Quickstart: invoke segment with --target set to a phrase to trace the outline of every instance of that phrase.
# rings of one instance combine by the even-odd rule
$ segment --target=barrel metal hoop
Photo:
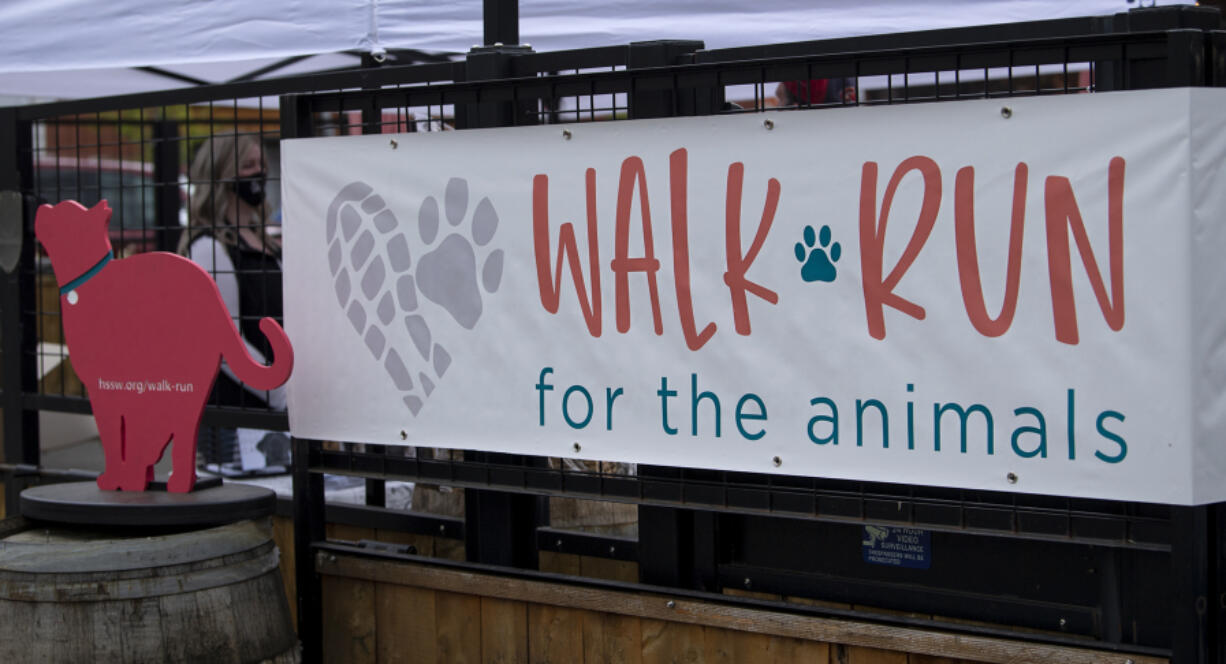
[[[60,582],[49,574],[5,573],[0,575],[0,598],[12,601],[41,602],[92,602],[137,599],[196,592],[240,583],[278,570],[279,551],[272,546],[266,553],[230,565],[183,571],[172,575],[164,575],[165,569],[139,578],[82,579],[77,574],[75,579]]]

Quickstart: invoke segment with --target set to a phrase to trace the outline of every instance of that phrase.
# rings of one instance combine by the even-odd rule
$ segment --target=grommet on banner
[[[566,140],[571,140],[572,136],[572,134],[569,130],[563,129],[562,132],[562,137]]]
[[[407,440],[407,433],[405,430],[401,430],[400,433],[400,437],[402,441]]]
[[[1011,108],[1006,106],[1001,108],[1000,113],[1003,119],[1008,119],[1012,117],[1013,112]]]
[[[767,119],[763,123],[764,128],[768,130],[774,130],[774,124],[773,120]]]
[[[579,443],[577,442],[576,441],[573,445],[573,451],[577,453],[581,451],[581,447]]]
[[[395,139],[391,139],[390,141],[390,145],[393,150],[397,149],[398,147],[398,143]]]
[[[1018,481],[1018,477],[1015,473],[1011,472],[1006,475],[1007,481],[1011,484],[1016,484]]]
[[[772,460],[773,461],[773,465],[777,467],[781,466],[782,462],[782,458],[778,456],[774,456]]]

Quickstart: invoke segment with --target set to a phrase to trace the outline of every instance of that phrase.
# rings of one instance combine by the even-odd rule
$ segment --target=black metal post
[[[312,445],[319,445],[317,441],[292,438],[293,463],[293,507],[295,578],[297,605],[298,635],[302,644],[304,664],[316,664],[322,661],[322,590],[320,577],[316,570],[313,545],[326,539],[323,475],[310,470]]]
[[[175,252],[181,231],[179,221],[182,199],[178,182],[181,145],[177,121],[162,120],[153,123],[153,149],[154,153],[153,172],[155,186],[156,218],[155,222],[156,246],[159,251]]]
[[[312,446],[318,447],[319,442],[291,437],[294,535],[295,579],[297,604],[298,634],[303,648],[303,664],[316,664],[322,661],[322,590],[320,578],[316,570],[313,552],[314,544],[325,540],[325,502],[323,474],[312,472]],[[285,95],[280,98],[280,134],[283,139],[312,136],[312,119],[306,104],[296,95]]]
[[[365,99],[361,109],[362,119],[362,134],[381,134],[383,130],[383,123],[382,110],[378,103],[378,96],[371,94]],[[365,505],[375,507],[382,507],[386,505],[386,483],[383,479],[365,478],[364,483]],[[386,446],[379,445],[366,445],[366,452],[374,454],[387,455]],[[373,60],[368,56],[363,56],[363,68],[378,68],[382,62]]]
[[[1215,576],[1220,570],[1220,533],[1217,529],[1217,519],[1212,506],[1172,507],[1172,524],[1173,538],[1171,556],[1173,569],[1172,582],[1173,605],[1172,628],[1172,664],[1209,664],[1222,662],[1221,644],[1223,625],[1222,594],[1217,590],[1219,583]]]
[[[723,88],[681,88],[673,78],[667,89],[660,89],[660,81],[636,80],[629,97],[630,117],[637,119],[700,115],[718,113],[723,102]],[[704,42],[691,40],[660,40],[630,43],[627,68],[631,70],[690,63],[694,61],[693,53],[704,48]]]
[[[33,311],[35,298],[33,270],[34,252],[33,228],[28,218],[33,216],[33,206],[24,193],[32,178],[31,124],[19,121],[15,108],[0,109],[0,245],[0,320],[0,338],[3,350],[0,368],[3,380],[3,394],[0,400],[4,415],[3,428],[4,462],[38,466],[40,459],[39,436],[37,411],[25,409],[22,404],[23,394],[37,392],[37,367],[36,363],[37,329]],[[6,511],[16,514],[19,494],[27,482],[15,476],[5,484]]]
[[[519,11],[518,0],[484,0],[483,5],[484,35],[484,42],[485,46],[504,45],[519,45],[519,22],[518,17]]]
[[[536,123],[536,99],[520,101],[497,101],[456,104],[455,121],[458,129],[502,127]],[[530,47],[513,45],[474,48],[468,53],[465,63],[465,79],[471,81],[506,78],[513,76],[512,61],[516,57],[534,52]]]

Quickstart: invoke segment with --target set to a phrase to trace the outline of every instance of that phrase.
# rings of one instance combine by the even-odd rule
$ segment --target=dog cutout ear
[[[102,232],[105,234],[109,226],[109,221],[112,215],[112,211],[106,199],[102,199],[88,210],[88,218],[95,223],[99,223],[102,227]]]

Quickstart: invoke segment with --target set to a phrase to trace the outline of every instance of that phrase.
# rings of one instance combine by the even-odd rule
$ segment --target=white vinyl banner
[[[744,471],[1182,504],[1226,501],[1226,219],[1224,90],[1162,90],[430,133],[301,139],[284,142],[285,323],[298,357],[288,393],[291,431],[302,438],[458,448]]]

